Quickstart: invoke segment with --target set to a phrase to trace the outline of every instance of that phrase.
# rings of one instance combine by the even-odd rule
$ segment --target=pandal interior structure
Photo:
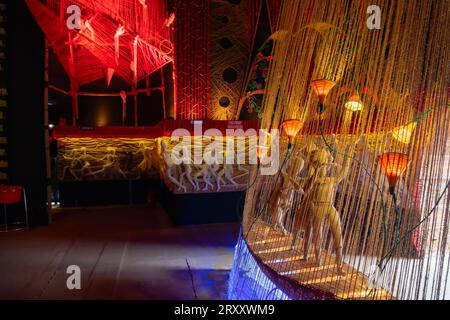
[[[97,130],[82,130],[77,127],[59,127],[55,129],[54,136],[58,138],[60,146],[58,153],[58,177],[60,181],[67,182],[79,181],[132,180],[147,179],[158,176],[173,194],[233,192],[246,190],[250,165],[257,162],[256,156],[252,159],[257,142],[255,129],[237,130],[234,135],[226,136],[191,136],[188,129],[180,129],[186,123],[182,121],[172,121],[171,127],[176,126],[185,134],[175,137],[169,137],[164,122],[152,128],[142,128],[128,129],[128,137],[120,137],[120,129],[112,127],[97,128]],[[232,155],[236,162],[227,161],[228,154]],[[237,147],[238,151],[230,149],[230,145]],[[194,157],[198,152],[201,156],[199,160]],[[210,127],[218,123],[212,122]]]
[[[447,1],[391,1],[312,0],[308,1],[284,1],[273,51],[273,59],[265,93],[261,129],[279,128],[286,132],[280,153],[281,170],[274,176],[263,176],[256,167],[252,169],[245,205],[242,238],[237,247],[234,267],[230,282],[230,298],[336,299],[441,299],[450,297],[447,279],[449,272],[449,195],[450,107],[449,103],[450,65],[450,7]],[[372,4],[380,7],[381,29],[370,29],[366,23],[370,15],[366,12]],[[304,128],[294,138],[283,122],[293,119],[300,121]]]

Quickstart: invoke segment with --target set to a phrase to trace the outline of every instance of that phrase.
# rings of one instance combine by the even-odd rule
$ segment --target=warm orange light
[[[397,182],[405,172],[407,168],[409,162],[408,155],[400,153],[396,153],[392,152],[393,153],[388,153],[382,154],[379,158],[379,162],[388,180],[390,192],[392,193],[395,187]]]
[[[260,162],[267,156],[268,152],[268,148],[269,147],[265,146],[258,145],[256,148],[257,155]]]
[[[364,106],[362,103],[358,94],[354,94],[356,95],[352,95],[349,99],[345,104],[345,108],[348,110],[353,111],[351,112],[362,111],[364,107]]]
[[[392,136],[397,140],[402,143],[407,144],[409,144],[411,140],[412,134],[416,128],[417,126],[417,122],[413,122],[407,125],[395,128],[392,132]]]
[[[312,83],[312,88],[317,96],[319,100],[320,103],[323,104],[328,94],[331,90],[336,84],[336,82],[334,81],[323,79],[317,79],[319,80],[314,80]]]
[[[289,143],[292,144],[295,142],[295,139],[298,133],[299,133],[303,126],[302,122],[298,120],[287,120],[282,123],[282,128],[284,132],[285,132],[289,139]]]

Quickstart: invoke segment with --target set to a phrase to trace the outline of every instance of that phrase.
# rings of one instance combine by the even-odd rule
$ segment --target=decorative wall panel
[[[210,19],[210,0],[199,0],[193,1],[175,0],[175,48],[176,70],[176,82],[177,86],[176,95],[176,114],[178,119],[205,119],[209,116],[210,104],[209,98],[210,92],[209,67]]]
[[[211,53],[211,118],[219,120],[227,120],[231,119],[238,105],[240,95],[245,78],[246,69],[248,64],[249,54],[248,11],[247,4],[247,0],[241,1],[212,1]]]

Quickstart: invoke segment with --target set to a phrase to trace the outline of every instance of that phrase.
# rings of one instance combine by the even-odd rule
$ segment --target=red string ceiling
[[[33,0],[25,0],[28,6],[71,79],[78,86],[104,78],[109,82],[112,76],[117,76],[126,82],[133,84],[173,60],[173,46],[170,40],[169,20],[164,0],[47,0],[43,1]],[[67,8],[71,5],[77,5],[81,10],[80,29],[70,30],[66,24],[72,13],[67,13]]]

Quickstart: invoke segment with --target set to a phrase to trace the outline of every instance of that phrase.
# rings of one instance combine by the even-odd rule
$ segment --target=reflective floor
[[[0,299],[196,299],[221,299],[226,297],[227,283],[239,230],[238,224],[225,224],[179,227],[174,227],[162,209],[157,206],[156,208],[136,207],[128,207],[61,209],[54,214],[54,222],[51,226],[0,235]],[[81,290],[69,290],[66,283],[69,276],[66,271],[70,265],[79,265],[81,272]]]

